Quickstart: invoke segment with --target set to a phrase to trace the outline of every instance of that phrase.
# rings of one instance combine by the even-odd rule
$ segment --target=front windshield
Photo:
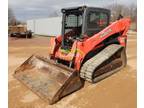
[[[72,45],[75,39],[79,39],[81,38],[82,28],[82,13],[78,12],[70,12],[72,13],[67,13],[64,15],[63,32],[62,32],[64,36],[63,45],[64,47],[68,47],[68,49],[71,48]]]
[[[64,33],[66,36],[70,36],[75,39],[80,37],[81,36],[82,28],[82,14],[80,13],[75,14],[77,13],[72,13],[70,14],[66,14],[65,17],[64,32]]]
[[[78,27],[82,26],[82,15],[78,15],[70,14],[71,15],[66,15],[66,22],[64,23],[66,23],[65,27],[74,28],[74,27]]]

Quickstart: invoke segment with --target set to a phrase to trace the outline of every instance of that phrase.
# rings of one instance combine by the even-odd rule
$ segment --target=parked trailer
[[[9,36],[12,37],[25,38],[32,38],[32,34],[31,30],[27,30],[27,27],[24,25],[16,25],[14,26],[9,26]]]
[[[27,28],[31,30],[33,33],[33,34],[37,35],[48,36],[56,36],[61,34],[61,29],[62,17],[50,17],[52,18],[47,18],[37,19],[27,20]]]

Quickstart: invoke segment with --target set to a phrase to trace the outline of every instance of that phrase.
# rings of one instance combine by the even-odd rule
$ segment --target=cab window
[[[90,12],[88,16],[88,27],[91,28],[98,28],[101,27],[99,28],[106,27],[108,24],[108,15],[106,13],[102,12]]]

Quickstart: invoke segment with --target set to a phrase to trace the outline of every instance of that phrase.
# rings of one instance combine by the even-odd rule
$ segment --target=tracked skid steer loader
[[[83,87],[85,81],[88,81],[92,83],[95,83],[109,76],[118,71],[126,65],[126,50],[127,36],[126,34],[129,28],[130,24],[130,18],[124,18],[116,21],[110,24],[110,11],[106,9],[92,7],[83,6],[79,7],[67,8],[62,9],[63,16],[62,21],[62,34],[54,38],[51,38],[50,42],[51,46],[51,50],[48,57],[42,57],[37,55],[33,55],[20,66],[15,70],[14,77],[24,84],[44,100],[48,100],[49,104],[54,104],[63,97]]]

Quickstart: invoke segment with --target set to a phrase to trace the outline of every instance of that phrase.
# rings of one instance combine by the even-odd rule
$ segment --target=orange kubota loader
[[[130,18],[124,18],[116,21],[110,24],[110,11],[106,9],[92,7],[83,6],[79,7],[68,8],[62,9],[63,16],[62,21],[62,34],[50,40],[51,46],[51,51],[48,57],[44,58],[37,55],[33,55],[27,60],[19,67],[15,70],[14,76],[44,100],[48,100],[51,105],[56,102],[65,96],[83,87],[84,81],[88,81],[92,83],[95,83],[111,75],[122,68],[126,65],[126,48],[127,36],[126,34],[129,28],[130,22]]]

